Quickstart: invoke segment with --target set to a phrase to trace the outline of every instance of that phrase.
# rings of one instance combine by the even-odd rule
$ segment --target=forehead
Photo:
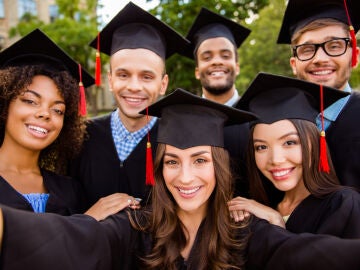
[[[151,50],[140,48],[136,49],[123,49],[118,51],[111,56],[110,59],[111,69],[130,69],[139,71],[142,70],[152,70],[156,73],[158,72],[162,74],[165,64],[162,58]]]
[[[235,49],[233,43],[226,38],[224,37],[215,37],[217,38],[212,38],[204,40],[200,45],[201,46],[198,47],[197,54],[205,53],[203,52],[209,52],[225,50],[234,51]]]
[[[274,122],[270,124],[260,123],[255,125],[253,135],[254,139],[262,139],[276,137],[274,138],[279,138],[285,134],[292,133],[296,133],[297,131],[295,127],[292,122],[286,119],[285,120],[281,120]]]
[[[348,31],[345,31],[343,27],[340,25],[330,25],[328,26],[327,26],[316,29],[306,31],[300,35],[300,36],[297,43],[300,44],[308,42],[312,42],[314,43],[321,42],[337,37],[348,37],[349,35]]]

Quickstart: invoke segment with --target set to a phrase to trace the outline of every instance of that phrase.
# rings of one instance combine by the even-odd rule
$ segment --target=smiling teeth
[[[289,170],[291,169],[282,171],[274,172],[273,171],[273,175],[277,177],[280,177],[285,175],[289,173],[291,170]]]
[[[28,126],[30,130],[31,129],[41,133],[46,134],[48,133],[48,130],[45,129],[40,127],[34,126]]]
[[[185,190],[178,188],[178,190],[182,193],[187,194],[191,194],[195,192],[200,189],[200,187],[196,187],[196,188],[189,190]]]
[[[324,70],[326,71],[321,71],[313,72],[313,74],[318,75],[326,75],[331,73],[333,71],[328,70]]]
[[[133,102],[139,102],[143,100],[139,98],[138,98],[126,98],[128,101]]]

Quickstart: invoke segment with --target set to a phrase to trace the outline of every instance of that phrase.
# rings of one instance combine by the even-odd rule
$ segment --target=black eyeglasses
[[[303,44],[295,46],[292,48],[294,57],[296,57],[301,61],[307,61],[313,58],[320,46],[322,48],[325,53],[329,56],[335,57],[338,56],[343,55],[347,50],[350,40],[350,38],[334,38],[334,39],[326,41],[326,42],[315,44]]]

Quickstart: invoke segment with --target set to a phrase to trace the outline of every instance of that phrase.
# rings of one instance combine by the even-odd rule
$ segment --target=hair
[[[322,18],[313,21],[298,29],[296,29],[291,39],[291,44],[292,46],[297,45],[298,42],[301,37],[305,32],[312,31],[325,27],[329,26],[333,26],[338,25],[336,26],[341,26],[346,34],[349,35],[349,26],[346,24],[338,20],[330,18]]]
[[[197,255],[194,259],[194,263],[199,270],[206,269],[239,269],[244,264],[244,260],[243,256],[247,237],[239,238],[239,229],[243,230],[247,228],[247,222],[237,224],[231,220],[228,208],[227,203],[232,197],[232,177],[230,172],[228,152],[224,149],[219,147],[211,147],[216,180],[216,186],[209,200],[209,204],[200,239],[199,250],[197,250]],[[176,264],[181,256],[180,252],[186,245],[186,237],[187,233],[186,229],[177,215],[177,206],[176,202],[167,188],[163,176],[163,159],[165,151],[165,144],[159,144],[154,164],[156,185],[153,187],[151,211],[147,212],[147,223],[145,227],[141,227],[138,222],[132,222],[132,224],[137,223],[135,227],[149,231],[153,238],[153,244],[151,252],[141,259],[144,265],[142,269],[166,269],[170,270],[177,269]]]
[[[12,101],[19,97],[27,87],[31,84],[34,77],[38,75],[43,75],[52,79],[64,99],[66,108],[64,116],[64,121],[62,129],[59,135],[54,142],[45,148],[40,152],[39,163],[39,167],[45,169],[58,173],[66,173],[66,168],[67,160],[73,158],[80,150],[84,138],[85,128],[84,119],[78,115],[79,93],[78,84],[76,80],[72,77],[68,71],[58,71],[48,65],[41,64],[35,65],[27,65],[23,66],[7,67],[0,70],[0,146],[2,145],[4,138],[6,124],[8,115],[9,105]]]
[[[307,120],[295,119],[288,119],[296,128],[300,140],[302,155],[303,181],[306,188],[313,196],[321,198],[336,191],[340,188],[340,184],[335,172],[335,170],[331,160],[329,149],[327,149],[327,155],[330,171],[329,173],[319,171],[320,139],[320,134],[315,124]],[[261,203],[274,207],[279,203],[284,193],[276,189],[269,180],[265,178],[265,177],[256,166],[254,144],[253,139],[254,125],[251,129],[251,134],[248,147],[247,166],[249,174],[250,192],[252,198]]]

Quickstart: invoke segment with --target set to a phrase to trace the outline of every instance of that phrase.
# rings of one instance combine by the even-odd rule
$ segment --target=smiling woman
[[[301,80],[261,73],[255,79],[243,96],[239,104],[239,108],[245,109],[257,114],[260,119],[252,125],[248,154],[248,163],[250,190],[253,200],[237,197],[230,204],[230,210],[246,211],[284,227],[292,232],[298,233],[307,232],[332,235],[345,238],[360,238],[360,194],[351,188],[341,187],[332,164],[330,154],[326,149],[325,132],[318,132],[315,122],[316,116],[327,106],[338,99],[347,95],[347,93]],[[241,219],[242,212],[233,214]]]
[[[0,98],[0,194],[0,203],[24,210],[39,212],[52,212],[65,215],[69,215],[80,211],[80,191],[78,185],[74,181],[55,173],[64,172],[67,159],[73,157],[80,148],[84,134],[84,126],[82,118],[79,114],[79,65],[64,52],[43,33],[39,30],[34,30],[0,54]],[[84,79],[83,83],[86,87],[92,84],[93,79],[85,70],[81,70]]]

